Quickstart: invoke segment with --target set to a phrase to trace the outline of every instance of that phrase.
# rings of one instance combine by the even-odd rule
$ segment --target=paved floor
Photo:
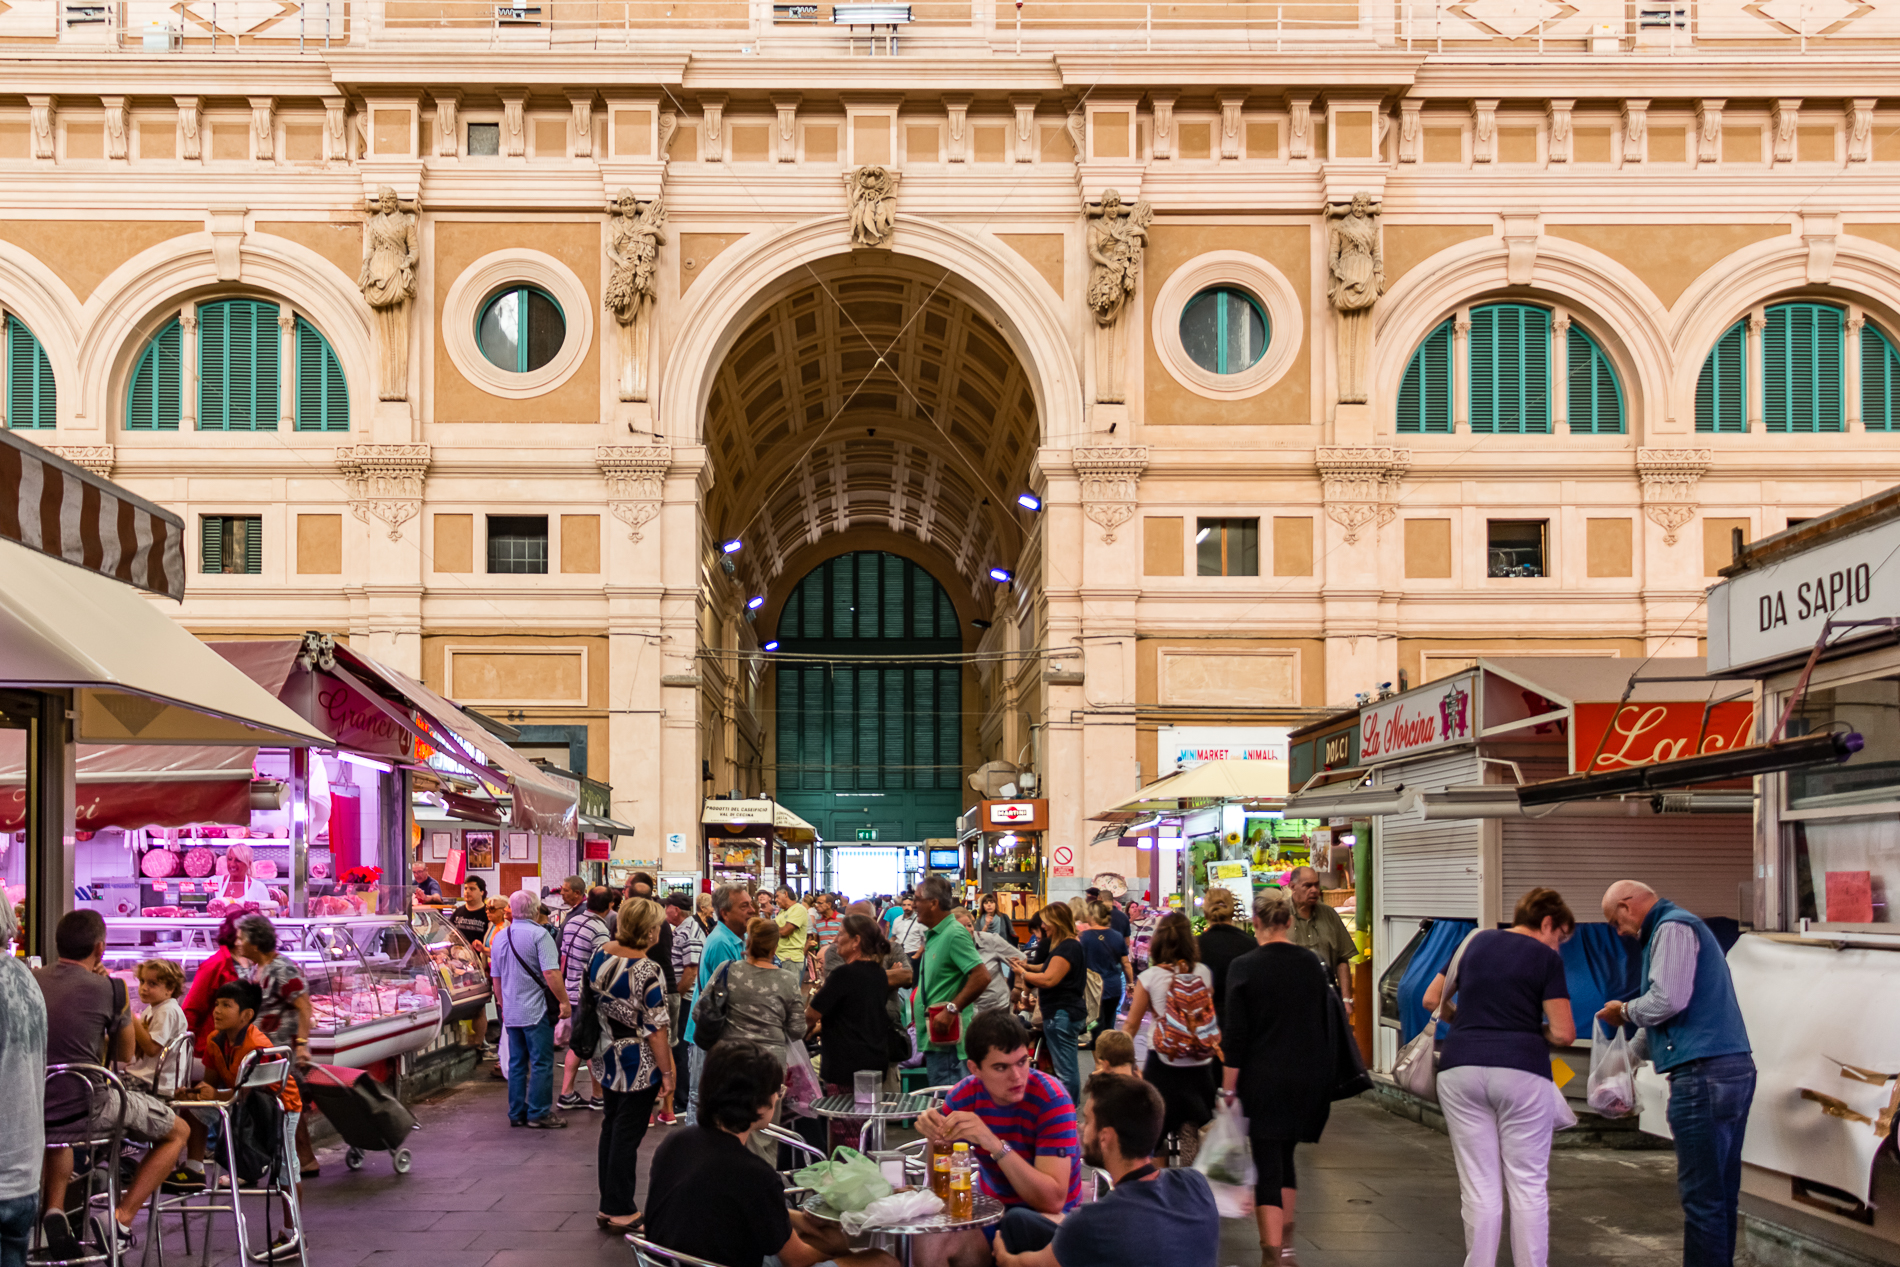
[[[506,1123],[502,1086],[483,1077],[416,1109],[423,1129],[412,1137],[413,1169],[406,1177],[393,1174],[386,1155],[372,1154],[358,1173],[345,1170],[340,1149],[323,1151],[323,1175],[304,1185],[314,1267],[630,1267],[630,1252],[621,1240],[596,1231],[594,1159],[599,1116],[585,1111],[569,1114],[571,1129],[555,1132],[512,1131]],[[1358,1101],[1337,1106],[1323,1143],[1300,1149],[1302,1199],[1297,1224],[1297,1245],[1304,1267],[1456,1267],[1464,1261],[1457,1184],[1446,1137]],[[1680,1261],[1681,1216],[1675,1200],[1673,1158],[1669,1153],[1590,1150],[1553,1154],[1552,1266]],[[1230,1220],[1223,1235],[1222,1267],[1254,1267],[1260,1260],[1252,1226]],[[220,1230],[213,1258],[234,1267],[227,1230]],[[184,1256],[175,1230],[165,1241],[165,1254]],[[645,1150],[648,1157],[665,1132],[655,1129]]]

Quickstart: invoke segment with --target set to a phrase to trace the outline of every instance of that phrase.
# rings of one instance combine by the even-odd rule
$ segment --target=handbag
[[[730,989],[728,973],[730,962],[721,965],[713,978],[702,991],[692,1010],[693,1042],[700,1050],[711,1051],[725,1034],[728,1022]]]
[[[1436,1033],[1438,1021],[1456,992],[1458,972],[1465,951],[1480,930],[1475,930],[1462,941],[1447,967],[1439,1005],[1416,1036],[1401,1051],[1393,1067],[1393,1080],[1400,1088],[1422,1099],[1437,1103],[1436,1080],[1438,1055]]]
[[[591,1060],[601,1047],[602,1030],[601,1019],[599,1015],[597,993],[590,973],[582,973],[582,997],[576,1010],[572,1030],[570,1046],[582,1059]]]
[[[521,957],[512,937],[512,924],[509,932],[504,934],[510,953],[521,968],[540,988],[548,1017],[552,1019],[559,1017],[560,1001],[541,973],[534,971]]]

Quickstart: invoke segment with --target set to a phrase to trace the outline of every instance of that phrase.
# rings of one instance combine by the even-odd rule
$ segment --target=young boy
[[[185,981],[182,970],[176,962],[160,958],[145,961],[137,968],[138,996],[145,1010],[131,1019],[137,1058],[126,1067],[126,1072],[160,1097],[171,1097],[177,1089],[181,1074],[189,1069],[189,1053],[176,1053],[165,1069],[159,1067],[159,1057],[166,1047],[188,1031],[188,1020],[176,997],[183,992]]]
[[[1110,1029],[1101,1033],[1097,1038],[1094,1050],[1095,1073],[1115,1074],[1139,1078],[1139,1074],[1135,1066],[1135,1052],[1132,1038],[1122,1031]]]

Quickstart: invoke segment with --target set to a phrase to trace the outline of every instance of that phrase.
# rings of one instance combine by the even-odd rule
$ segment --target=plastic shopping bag
[[[1250,1216],[1254,1207],[1254,1188],[1257,1174],[1251,1155],[1247,1122],[1236,1104],[1221,1107],[1203,1134],[1194,1166],[1209,1182],[1221,1217],[1237,1218]]]
[[[884,1178],[875,1161],[848,1147],[839,1147],[830,1160],[816,1163],[797,1172],[793,1177],[797,1185],[818,1195],[829,1208],[842,1214],[863,1210],[874,1201],[892,1194],[892,1185]]]
[[[931,1217],[942,1212],[945,1207],[943,1200],[927,1188],[894,1193],[873,1201],[862,1210],[843,1213],[841,1223],[847,1235],[855,1237],[868,1225],[883,1227],[899,1226]]]
[[[1637,1105],[1634,1081],[1634,1061],[1629,1040],[1620,1026],[1610,1035],[1599,1019],[1593,1026],[1593,1041],[1587,1087],[1587,1103],[1592,1110],[1607,1118],[1624,1117],[1635,1111]]]
[[[795,1116],[812,1117],[811,1107],[822,1095],[815,1068],[803,1040],[794,1040],[788,1046],[785,1104],[786,1110]]]

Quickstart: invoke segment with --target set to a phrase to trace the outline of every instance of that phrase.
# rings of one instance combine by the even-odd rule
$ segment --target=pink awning
[[[200,823],[249,824],[251,809],[250,795],[256,748],[221,746],[129,745],[77,745],[76,828],[89,831],[105,828],[174,827]],[[0,730],[0,830],[20,830],[26,822],[25,731]]]

